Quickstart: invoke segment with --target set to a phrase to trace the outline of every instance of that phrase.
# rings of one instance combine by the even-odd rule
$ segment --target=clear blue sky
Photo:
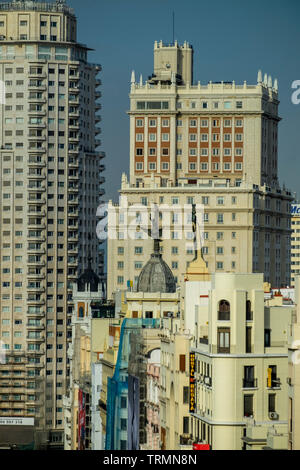
[[[145,80],[153,71],[153,48],[155,40],[162,40],[167,43],[172,42],[172,12],[175,12],[175,38],[180,42],[187,40],[194,47],[194,80],[204,83],[209,81],[234,80],[238,83],[256,83],[258,69],[271,75],[273,79],[278,77],[280,100],[280,115],[283,119],[279,126],[279,166],[280,182],[300,195],[300,105],[293,105],[291,101],[291,83],[295,80],[300,80],[300,0],[216,0],[210,1],[190,0],[69,0],[66,2],[74,9],[78,19],[78,40],[95,49],[89,56],[91,62],[101,63],[103,68],[102,77],[102,148],[106,153],[106,198],[117,201],[122,171],[128,172],[129,162],[129,119],[126,113],[129,108],[129,86],[131,70],[135,69],[137,78],[141,72]]]

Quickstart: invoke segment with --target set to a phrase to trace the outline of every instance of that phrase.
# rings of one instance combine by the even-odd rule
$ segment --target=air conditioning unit
[[[7,36],[1,35],[0,36],[0,40],[4,40],[6,37]]]
[[[204,383],[209,386],[211,386],[211,384],[212,382],[210,377],[205,377],[204,379]]]
[[[269,415],[269,419],[274,420],[278,420],[279,418],[279,417],[278,413],[274,412],[270,412]]]

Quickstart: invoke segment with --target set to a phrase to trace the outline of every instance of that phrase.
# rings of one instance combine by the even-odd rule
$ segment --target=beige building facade
[[[300,413],[299,403],[300,391],[300,321],[299,314],[300,296],[299,298],[300,290],[300,279],[297,274],[295,277],[295,290],[296,288],[295,304],[296,308],[290,325],[289,325],[288,348],[288,379],[287,377],[288,388],[288,450],[300,450],[300,419],[299,421]]]
[[[295,282],[296,276],[300,274],[300,215],[300,204],[292,204],[291,209],[291,226],[292,230],[291,241],[291,286],[295,287]]]
[[[274,427],[277,433],[285,439],[285,446],[279,448],[287,448],[287,425],[288,421],[287,406],[287,344],[288,326],[292,318],[293,306],[264,306],[263,274],[216,274],[211,275],[211,288],[207,291],[208,298],[199,298],[198,305],[186,312],[187,318],[190,314],[195,320],[195,345],[191,350],[195,353],[196,403],[195,411],[192,415],[193,436],[195,441],[209,444],[213,450],[237,450],[268,447],[268,442],[279,441],[268,436],[269,428]],[[283,445],[279,442],[273,445]]]
[[[122,213],[126,203],[137,218],[146,206],[150,212],[151,204],[169,207],[169,237],[163,237],[162,248],[165,259],[181,286],[187,263],[193,259],[193,249],[190,245],[190,234],[181,235],[183,206],[203,205],[203,254],[211,272],[234,272],[238,273],[265,272],[265,280],[276,286],[290,285],[290,204],[293,198],[289,191],[281,188],[278,179],[278,153],[277,149],[279,114],[278,83],[259,71],[256,85],[228,83],[193,84],[193,50],[189,44],[165,46],[161,43],[154,43],[154,75],[145,83],[132,74],[130,97],[130,178],[123,174],[119,205],[110,203],[112,236],[108,237],[108,296],[118,289],[125,289],[129,280],[134,285],[144,262],[149,254],[148,242],[138,242],[142,236],[140,232],[131,237],[126,234],[126,216]]]

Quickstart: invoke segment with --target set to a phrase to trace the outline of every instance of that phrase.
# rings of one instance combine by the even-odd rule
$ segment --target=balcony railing
[[[257,378],[249,379],[245,379],[244,377],[243,382],[243,388],[257,388]]]
[[[271,378],[271,382],[269,385],[269,381],[267,378],[267,388],[280,388],[281,384],[281,382],[280,378],[277,377]]]

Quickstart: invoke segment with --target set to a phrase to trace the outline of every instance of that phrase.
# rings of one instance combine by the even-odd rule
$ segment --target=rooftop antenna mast
[[[173,41],[172,43],[174,46],[175,42],[175,14],[173,10],[172,17],[172,37]]]

